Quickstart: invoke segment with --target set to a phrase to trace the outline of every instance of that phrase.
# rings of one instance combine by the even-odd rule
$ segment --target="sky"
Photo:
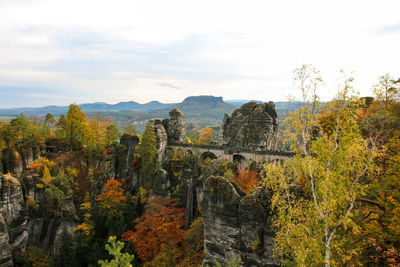
[[[364,96],[372,94],[370,89],[377,81],[379,76],[388,73],[395,77],[400,77],[400,1],[339,0],[333,1],[268,1],[203,0],[199,1],[151,0],[0,0],[0,108],[63,105],[74,103],[135,101],[143,103],[153,100],[164,102],[181,102],[186,96],[201,95],[221,96],[225,99],[255,99],[265,101],[285,101],[289,95],[295,96],[300,94],[293,81],[293,72],[303,64],[311,64],[319,69],[324,80],[324,87],[318,91],[322,100],[329,100],[335,95],[341,68],[355,77],[354,87]]]

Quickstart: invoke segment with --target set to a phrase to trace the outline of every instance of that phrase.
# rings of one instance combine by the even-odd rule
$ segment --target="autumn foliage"
[[[123,213],[122,207],[126,200],[126,196],[124,196],[124,191],[122,187],[122,183],[116,180],[109,180],[104,187],[106,191],[97,196],[96,200],[98,201],[101,214],[111,220],[114,218],[118,218],[122,217]]]
[[[169,246],[176,246],[184,240],[185,232],[183,228],[185,223],[184,216],[184,208],[177,208],[177,203],[175,199],[159,197],[153,197],[148,200],[145,213],[134,221],[136,224],[134,232],[130,230],[123,234],[123,240],[133,242],[136,247],[137,255],[144,261],[149,261],[165,248]]]
[[[260,178],[258,177],[258,173],[249,169],[243,169],[239,167],[238,168],[238,173],[235,177],[234,180],[243,190],[246,194],[249,194],[252,190],[258,186],[260,182]]]
[[[201,144],[209,143],[210,141],[214,140],[215,132],[212,128],[206,127],[208,128],[201,129],[200,131],[200,135],[198,141]]]

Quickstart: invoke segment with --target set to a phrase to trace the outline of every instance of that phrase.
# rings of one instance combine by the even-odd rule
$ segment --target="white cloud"
[[[398,53],[400,42],[396,29],[400,22],[398,12],[400,5],[399,1],[239,1],[225,0],[183,1],[73,0],[3,0],[0,5],[0,86],[44,86],[54,88],[54,94],[67,90],[76,94],[76,102],[133,100],[144,102],[155,99],[165,101],[176,102],[189,95],[208,94],[221,95],[227,98],[273,100],[284,100],[286,95],[293,94],[292,71],[304,63],[313,63],[326,78],[327,85],[331,86],[340,68],[355,72],[357,89],[364,95],[370,94],[369,89],[378,76],[388,72],[399,77],[400,63]],[[330,89],[321,92],[325,99],[332,97],[334,91]],[[170,84],[182,89],[167,88],[164,84]],[[45,104],[52,104],[47,96]],[[1,105],[8,104],[0,100]]]

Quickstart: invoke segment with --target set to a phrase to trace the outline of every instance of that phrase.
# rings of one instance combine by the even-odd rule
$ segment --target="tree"
[[[56,124],[57,128],[56,134],[58,138],[66,138],[67,124],[67,120],[64,115],[63,113],[59,118]]]
[[[146,126],[145,132],[143,134],[142,141],[138,149],[141,159],[142,164],[141,173],[141,177],[143,185],[146,189],[150,189],[153,186],[154,180],[158,173],[159,167],[158,155],[157,146],[156,136],[150,122],[148,122]]]
[[[249,169],[243,169],[239,167],[238,168],[238,173],[235,177],[234,180],[243,190],[246,194],[248,194],[255,188],[260,184],[260,178],[258,177],[258,173]]]
[[[120,136],[121,135],[118,129],[115,125],[116,124],[110,124],[106,129],[106,145],[108,146],[116,142]]]
[[[48,113],[45,118],[45,119],[44,123],[48,126],[51,127],[55,122],[54,116],[50,113]]]
[[[399,91],[400,87],[400,79],[396,80],[387,73],[379,78],[379,83],[373,87],[373,92],[377,101],[383,102],[385,110],[386,108],[398,98]]]
[[[200,133],[198,141],[201,145],[202,144],[208,143],[214,140],[215,136],[215,131],[211,128],[207,127],[200,130]]]
[[[65,228],[64,228],[61,234],[60,239],[60,245],[58,249],[58,254],[56,260],[56,265],[62,267],[75,266],[75,254],[73,242],[72,238]]]
[[[137,135],[137,132],[133,124],[130,124],[123,129],[123,134],[127,134],[133,136]]]
[[[115,180],[108,180],[104,186],[105,190],[104,192],[97,196],[96,200],[98,201],[99,205],[99,210],[100,214],[106,219],[108,223],[112,223],[118,220],[122,219],[124,207],[126,199],[122,185],[119,181]]]
[[[274,225],[279,229],[276,236],[276,246],[275,250],[279,255],[294,260],[297,265],[341,265],[355,253],[360,253],[349,245],[346,235],[347,231],[358,231],[359,227],[353,220],[355,203],[358,198],[363,196],[368,188],[365,184],[373,170],[373,161],[377,155],[376,149],[373,140],[363,138],[357,123],[359,110],[362,105],[356,95],[349,96],[352,78],[345,79],[337,96],[333,101],[324,105],[323,112],[335,114],[332,127],[325,129],[320,122],[318,110],[319,105],[316,94],[316,85],[319,81],[309,80],[310,76],[305,75],[310,67],[304,67],[297,72],[303,94],[303,99],[309,99],[303,107],[291,113],[286,122],[292,149],[296,154],[291,161],[286,161],[282,167],[279,163],[268,164],[265,168],[265,182],[273,194],[271,202],[276,214]],[[301,193],[294,188],[301,187]],[[311,91],[311,98],[307,97]]]
[[[133,242],[136,248],[137,254],[143,261],[149,261],[161,251],[165,251],[169,254],[183,241],[185,232],[183,228],[185,224],[184,215],[184,209],[177,207],[177,203],[175,199],[159,197],[151,197],[146,205],[146,209],[143,215],[135,220],[135,231],[130,230],[123,234],[123,240]]]
[[[75,104],[71,104],[68,111],[66,121],[66,132],[67,142],[70,146],[70,150],[75,149],[81,148],[83,140],[84,133],[87,120],[86,114],[82,112],[81,108],[77,105]]]
[[[124,247],[124,243],[120,241],[117,241],[116,237],[114,236],[110,236],[108,240],[108,244],[105,246],[110,255],[111,255],[115,258],[111,261],[105,260],[106,261],[100,260],[98,262],[101,267],[132,267],[131,263],[134,259],[134,255],[130,255],[129,253],[122,253],[121,251]]]

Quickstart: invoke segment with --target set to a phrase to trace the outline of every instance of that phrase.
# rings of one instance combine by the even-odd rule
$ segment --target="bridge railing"
[[[294,156],[294,153],[289,151],[269,150],[258,150],[250,148],[232,147],[231,147],[224,145],[214,145],[200,144],[178,143],[172,142],[168,142],[168,145],[171,146],[185,147],[192,148],[206,149],[213,150],[224,150],[226,154],[244,153],[248,153],[266,155],[270,155],[285,156],[290,157]]]

